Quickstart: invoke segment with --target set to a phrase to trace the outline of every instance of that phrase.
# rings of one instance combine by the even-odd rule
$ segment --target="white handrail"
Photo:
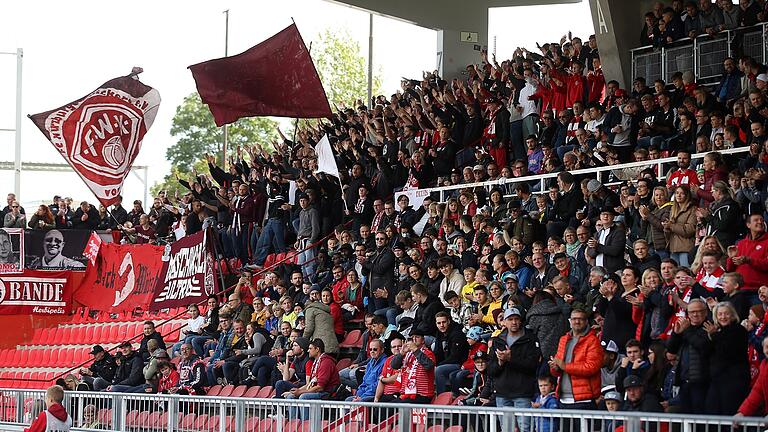
[[[511,183],[540,181],[540,189],[537,193],[546,193],[545,182],[548,179],[557,177],[559,172],[555,173],[550,173],[510,178],[500,178],[496,180],[438,187],[418,189],[417,195],[424,196],[436,192],[441,192],[440,202],[444,201],[444,192],[478,187],[489,188],[504,185]],[[665,178],[665,174],[662,171],[663,164],[677,161],[677,156],[669,157],[645,161],[635,162],[574,170],[569,172],[574,175],[591,174],[599,175],[600,173],[628,168],[656,166],[658,178]],[[745,153],[749,151],[749,146],[717,151],[721,154],[734,154]],[[702,158],[711,151],[691,155],[692,160]]]

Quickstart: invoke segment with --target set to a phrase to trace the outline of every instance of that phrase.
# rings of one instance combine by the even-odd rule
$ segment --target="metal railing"
[[[547,180],[556,178],[559,172],[511,178],[500,178],[496,180],[430,188],[419,189],[416,194],[425,196],[434,193],[440,193],[440,202],[445,202],[447,193],[464,189],[471,189],[482,187],[489,191],[494,187],[523,182],[534,184],[538,183],[538,190],[533,191],[534,194],[547,192],[546,184]],[[655,167],[658,179],[665,179],[664,165],[676,162],[677,156],[644,161],[588,168],[569,171],[572,175],[593,175],[600,180],[603,174],[615,171],[621,171],[628,168],[638,168]],[[745,153],[749,151],[749,146],[717,151],[722,154],[734,154]],[[703,158],[710,151],[691,155],[692,160]],[[514,196],[507,193],[506,197]]]
[[[711,81],[721,76],[723,72],[722,64],[724,59],[739,54],[748,55],[754,58],[757,62],[761,63],[768,59],[767,33],[766,28],[768,22],[752,26],[723,31],[713,36],[704,34],[693,39],[687,38],[681,39],[665,47],[644,46],[630,50],[632,57],[632,79],[644,77],[647,83],[651,83],[657,79],[662,79],[668,82],[673,74],[677,72],[693,71],[698,80]],[[734,53],[734,46],[738,46],[738,52]]]
[[[613,432],[621,425],[626,432],[668,432],[730,431],[736,424],[733,417],[681,415],[658,413],[555,410],[446,405],[415,405],[409,404],[336,402],[332,401],[202,397],[149,394],[85,393],[66,393],[64,403],[73,420],[74,431],[96,431],[111,430],[145,432],[163,431],[276,432],[358,432],[366,431],[381,432],[497,432],[518,430],[522,432]],[[0,430],[20,430],[31,422],[44,407],[41,403],[45,393],[40,391],[0,390]],[[763,418],[738,418],[738,427],[744,432],[762,432],[768,421]]]

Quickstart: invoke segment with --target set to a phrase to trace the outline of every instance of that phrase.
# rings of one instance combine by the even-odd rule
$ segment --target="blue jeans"
[[[461,369],[456,371],[455,371],[450,374],[451,390],[454,396],[459,396],[461,387],[465,385],[466,378],[474,373],[470,371],[465,369]]]
[[[351,388],[351,389],[355,389],[360,385],[357,381],[356,374],[357,369],[365,364],[365,362],[354,369],[348,367],[343,369],[339,373],[341,383]]]
[[[374,315],[384,316],[387,318],[388,324],[395,325],[397,324],[396,319],[397,315],[398,315],[396,307],[387,307],[374,311]]]
[[[277,218],[269,218],[261,233],[257,243],[253,261],[255,265],[263,266],[271,246],[275,253],[281,253],[286,251],[285,240],[285,229],[283,221]]]
[[[531,408],[531,399],[527,398],[505,398],[497,395],[496,398],[496,407]],[[530,417],[526,416],[515,416],[515,423],[520,425],[519,428],[520,432],[530,432]]]
[[[314,282],[316,278],[315,271],[315,255],[314,248],[309,248],[298,255],[297,263],[302,270],[302,273],[305,279]],[[309,239],[302,239],[298,241],[299,250],[304,250],[310,244]]]
[[[670,254],[670,258],[675,259],[673,260],[677,261],[679,266],[688,267],[690,266],[689,256],[690,256],[688,252],[674,252]]]
[[[303,408],[300,417],[297,417],[298,408],[293,406],[289,408],[289,414],[288,419],[294,419],[299,418],[303,420],[309,419],[309,408]],[[297,398],[300,400],[319,400],[327,396],[329,394],[326,392],[317,392],[315,393],[306,393],[302,394]],[[286,399],[295,399],[295,395],[290,394],[286,396]]]
[[[449,384],[450,376],[453,372],[459,371],[461,368],[460,364],[443,364],[435,367],[435,390],[437,395],[447,390],[447,385]]]
[[[113,385],[110,391],[120,393],[144,393],[148,385],[146,384],[142,384],[137,386],[121,385]]]
[[[206,342],[214,339],[209,336],[193,336],[190,342],[196,354],[201,358],[208,357],[207,352],[204,346]]]
[[[172,346],[172,352],[171,357],[176,357],[178,354],[182,345],[186,343],[192,344],[194,338],[199,337],[198,335],[188,335],[183,338],[183,339],[176,343]],[[193,348],[194,350],[194,345]]]
[[[251,374],[257,378],[257,384],[262,387],[271,385],[272,381],[272,375],[273,371],[276,371],[277,359],[270,356],[261,356],[255,361],[251,367]]]
[[[301,387],[304,383],[293,383],[289,381],[282,380],[278,380],[274,385],[275,393],[275,398],[283,398],[282,394],[294,388]]]

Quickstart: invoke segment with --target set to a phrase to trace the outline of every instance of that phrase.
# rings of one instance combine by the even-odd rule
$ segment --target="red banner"
[[[152,299],[155,286],[159,277],[162,266],[163,247],[145,244],[141,245],[121,245],[110,243],[105,243],[100,246],[95,265],[88,265],[85,277],[74,295],[76,301],[95,310],[115,312],[132,311],[137,308],[147,309]]]
[[[145,85],[133,76],[125,76],[108,81],[92,92],[82,98],[55,109],[30,116],[33,121],[85,183],[103,205],[108,206],[114,203],[121,192],[124,180],[140,150],[142,139],[154,121],[160,102],[160,96],[157,90]]]
[[[215,272],[215,259],[209,239],[204,231],[199,232],[182,238],[171,244],[170,251],[163,256],[163,265],[161,275],[157,280],[154,299],[149,310],[156,310],[184,306],[203,300],[209,295],[218,292],[218,282]]]
[[[70,313],[72,294],[70,282],[71,271],[62,271],[56,272],[46,271],[24,270],[23,274],[9,275],[0,275],[0,315],[64,315]]]
[[[311,57],[295,24],[293,24],[272,37],[238,55],[216,59],[189,66],[203,102],[208,105],[218,127],[230,123],[240,118],[252,116],[274,116],[304,118],[330,118],[332,114],[325,92]]]

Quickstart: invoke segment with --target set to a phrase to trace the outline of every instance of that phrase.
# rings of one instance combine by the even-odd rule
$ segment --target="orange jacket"
[[[587,334],[581,337],[575,345],[571,362],[565,364],[565,372],[570,376],[575,400],[579,402],[597,399],[601,393],[601,373],[604,351],[598,338],[592,329]],[[568,342],[572,337],[572,333],[568,332],[560,338],[556,358],[565,360],[566,347]],[[558,369],[551,369],[552,376],[561,377],[563,372]],[[558,382],[557,392],[560,396],[560,383]]]

